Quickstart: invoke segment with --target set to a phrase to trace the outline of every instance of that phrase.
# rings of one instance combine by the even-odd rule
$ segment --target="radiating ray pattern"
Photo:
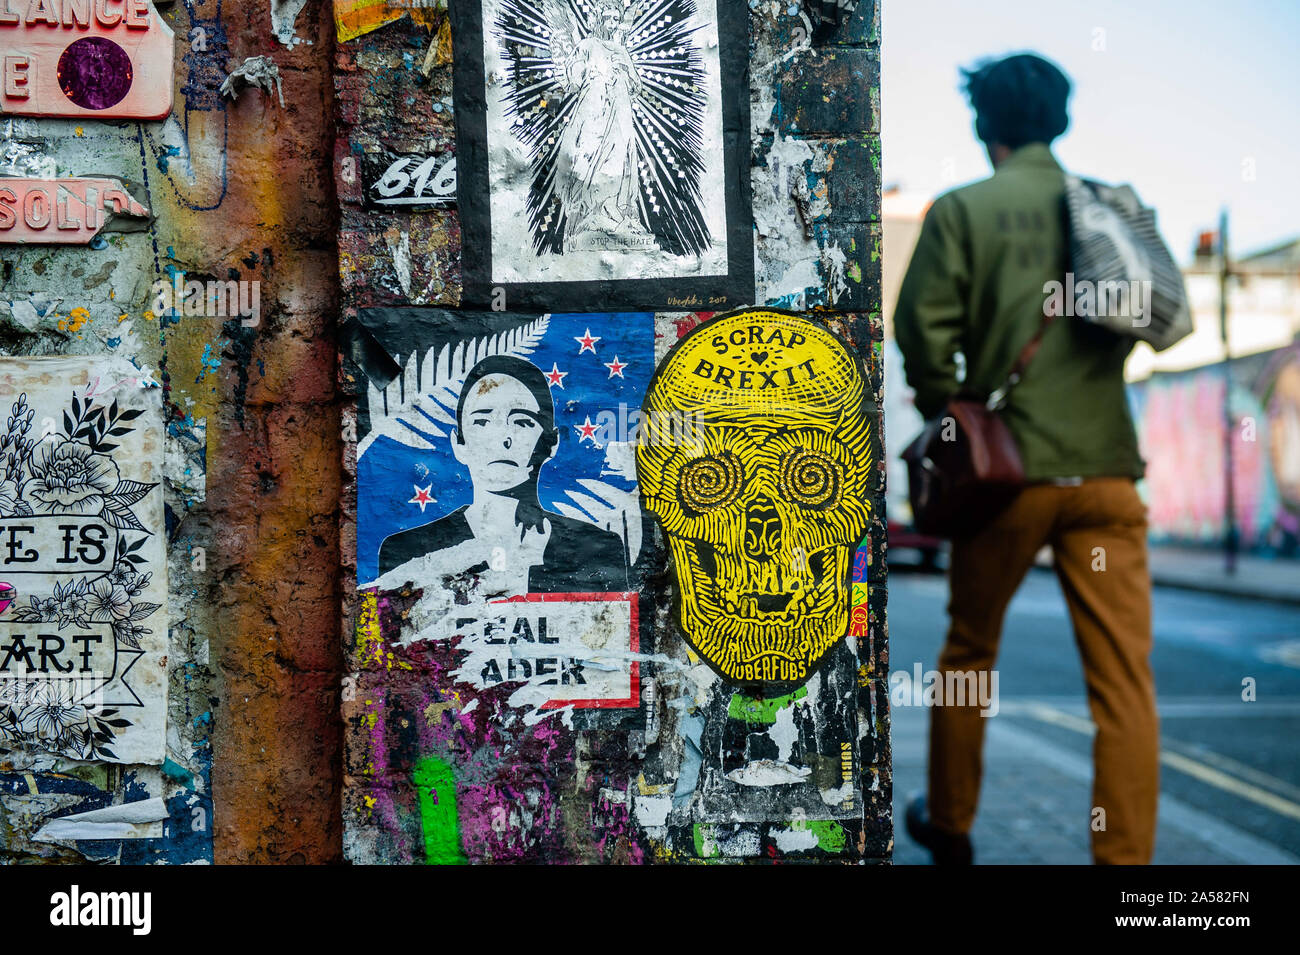
[[[566,231],[571,229],[575,211],[566,207],[565,197],[575,195],[564,171],[576,163],[564,154],[568,126],[578,118],[584,85],[592,82],[582,69],[592,44],[599,40],[626,50],[634,67],[630,130],[611,127],[609,137],[623,137],[617,148],[629,147],[636,180],[631,234],[646,236],[646,244],[673,255],[700,255],[714,244],[702,205],[701,182],[704,171],[704,118],[707,105],[706,70],[697,33],[700,27],[696,0],[502,0],[494,24],[503,52],[505,68],[505,106],[511,132],[528,151],[532,172],[527,208],[533,248],[539,254],[562,254],[566,249]],[[583,118],[590,123],[589,105]]]

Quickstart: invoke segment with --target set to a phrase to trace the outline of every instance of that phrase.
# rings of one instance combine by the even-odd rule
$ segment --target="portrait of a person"
[[[435,521],[385,538],[380,551],[380,574],[386,575],[411,561],[422,562],[415,582],[428,571],[430,554],[440,574],[494,573],[515,593],[574,592],[622,592],[628,590],[626,549],[620,535],[541,508],[537,486],[543,467],[555,457],[560,442],[551,393],[544,374],[529,361],[509,356],[492,356],[477,363],[466,377],[457,403],[455,428],[450,437],[454,458],[468,471],[473,490],[472,502]]]

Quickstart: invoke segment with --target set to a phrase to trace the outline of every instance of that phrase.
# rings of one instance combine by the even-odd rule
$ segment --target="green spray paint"
[[[832,820],[827,821],[811,820],[807,822],[807,828],[814,833],[817,839],[819,848],[828,853],[835,854],[843,853],[846,843],[846,832],[841,824]]]
[[[739,693],[733,694],[729,704],[728,713],[729,718],[740,720],[757,725],[771,725],[775,723],[777,714],[788,705],[807,696],[808,692],[805,686],[792,693],[768,699],[745,696]]]
[[[459,865],[466,864],[459,833],[454,772],[450,765],[437,756],[428,756],[417,760],[413,775],[413,781],[418,793],[426,853],[426,865]]]
[[[695,855],[699,858],[708,858],[712,853],[712,846],[706,842],[706,831],[703,825],[696,823],[693,827],[693,838]],[[711,851],[706,852],[706,848]]]

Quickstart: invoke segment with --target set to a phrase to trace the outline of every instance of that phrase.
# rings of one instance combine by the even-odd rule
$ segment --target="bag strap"
[[[1046,312],[1035,334],[1020,351],[1012,368],[1003,384],[989,395],[986,406],[990,411],[1000,410],[1004,405],[1011,391],[1021,380],[1025,371],[1037,353],[1048,328],[1057,316]]]

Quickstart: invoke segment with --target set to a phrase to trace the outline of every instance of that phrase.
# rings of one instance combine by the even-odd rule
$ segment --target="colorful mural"
[[[338,605],[339,409],[335,396],[337,288],[336,215],[330,178],[333,24],[321,0],[271,5],[199,0],[160,5],[130,2],[9,4],[29,25],[2,24],[6,79],[0,102],[0,350],[5,371],[0,407],[0,518],[41,561],[69,557],[53,574],[0,571],[0,645],[10,693],[46,667],[43,698],[0,706],[0,863],[93,862],[332,861],[341,856]],[[60,692],[85,668],[110,676],[97,711]],[[158,288],[177,290],[159,303]]]
[[[1147,471],[1144,489],[1154,541],[1203,545],[1220,545],[1225,535],[1225,370],[1221,365],[1177,373],[1158,374],[1129,388]],[[1300,556],[1300,350],[1294,347],[1234,360],[1230,365],[1235,522],[1243,548],[1286,556]]]

